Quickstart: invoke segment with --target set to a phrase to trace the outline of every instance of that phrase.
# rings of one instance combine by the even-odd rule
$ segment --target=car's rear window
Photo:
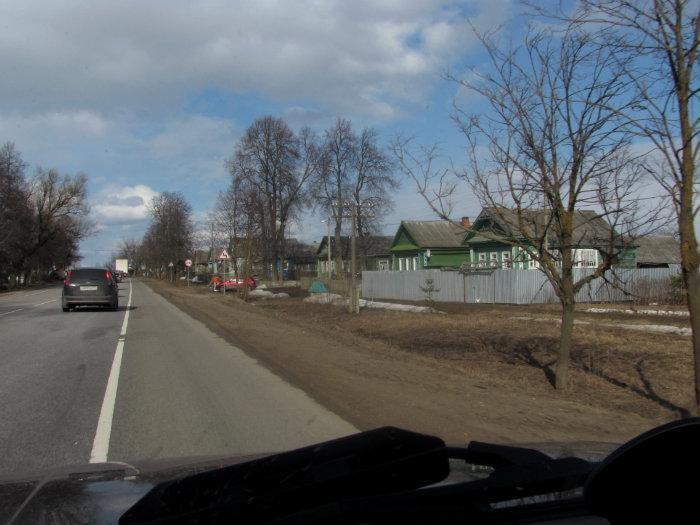
[[[106,274],[107,270],[101,269],[77,269],[72,271],[71,277],[71,281],[75,282],[88,281],[88,280],[92,281],[99,280],[106,281]]]

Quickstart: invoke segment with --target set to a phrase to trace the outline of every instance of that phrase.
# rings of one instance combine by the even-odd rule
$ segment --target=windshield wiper
[[[457,508],[468,515],[494,511],[488,503],[581,487],[592,467],[590,463],[577,458],[553,459],[536,450],[474,442],[465,448],[447,447],[441,439],[390,427],[385,427],[289,452],[164,483],[156,487],[121,517],[120,524],[177,521],[236,521],[250,523],[277,523],[351,521],[385,517],[400,510],[407,519],[426,513]],[[435,485],[447,478],[450,471],[450,459],[493,468],[487,479],[449,485]]]

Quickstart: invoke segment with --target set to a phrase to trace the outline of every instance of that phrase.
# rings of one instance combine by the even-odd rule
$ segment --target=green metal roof
[[[505,239],[501,240],[500,238],[489,238],[479,234],[475,234],[465,242],[468,244],[495,243],[502,243],[509,244]]]
[[[408,243],[403,243],[395,245],[391,249],[391,251],[417,251],[421,249],[416,245]]]

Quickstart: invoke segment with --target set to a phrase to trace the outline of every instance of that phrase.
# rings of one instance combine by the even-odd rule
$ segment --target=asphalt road
[[[60,306],[60,288],[0,295],[0,478],[10,478],[59,466],[104,461],[136,462],[141,460],[216,455],[236,455],[285,450],[355,432],[355,428],[270,371],[159,296],[142,283],[126,281],[120,285],[120,309],[116,312],[93,309],[62,313]],[[126,309],[131,292],[131,306]]]

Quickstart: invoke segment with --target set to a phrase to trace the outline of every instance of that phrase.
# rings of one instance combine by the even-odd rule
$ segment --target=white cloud
[[[154,196],[159,194],[147,185],[140,184],[133,186],[122,186],[110,185],[101,192],[92,206],[92,211],[100,223],[110,224],[130,222],[143,220],[148,217],[148,206]]]
[[[175,1],[118,3],[37,1],[29,3],[20,0],[0,6],[0,18],[5,22],[0,37],[0,70],[8,73],[0,84],[0,111],[12,108],[22,111],[53,107],[84,108],[101,113],[132,107],[144,112],[162,112],[187,94],[210,87],[237,92],[253,92],[278,100],[306,99],[323,104],[333,112],[388,115],[397,115],[396,106],[420,100],[455,54],[474,44],[461,12],[469,11],[476,25],[491,26],[502,21],[509,11],[507,0],[429,0],[411,3],[381,0],[345,1],[246,1],[212,0],[204,2]]]

